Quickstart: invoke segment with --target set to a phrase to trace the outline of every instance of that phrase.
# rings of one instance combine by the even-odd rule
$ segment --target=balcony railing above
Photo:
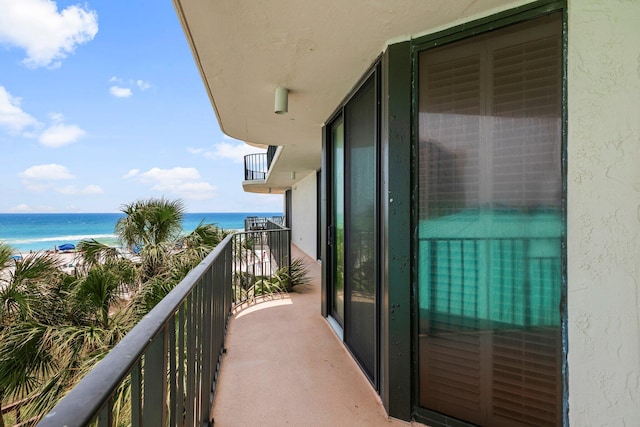
[[[284,228],[284,216],[260,217],[254,216],[250,216],[245,218],[245,231],[269,230],[274,229]]]
[[[267,150],[267,171],[271,166],[272,162],[275,156],[278,146],[272,146],[270,145]]]
[[[269,146],[266,153],[259,153],[246,155],[244,158],[245,172],[245,181],[265,180],[279,146]]]
[[[39,427],[85,426],[95,422],[97,426],[131,425],[136,426],[212,426],[211,411],[224,344],[227,321],[233,307],[270,292],[275,279],[283,276],[279,272],[290,267],[290,230],[285,228],[238,233],[228,236],[194,269],[99,362],[40,422]]]
[[[253,154],[245,155],[244,159],[245,173],[245,181],[261,180],[265,180],[268,170],[267,153],[259,153]]]

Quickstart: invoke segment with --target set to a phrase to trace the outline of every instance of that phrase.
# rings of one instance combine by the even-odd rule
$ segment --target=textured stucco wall
[[[316,173],[313,172],[295,184],[292,189],[292,242],[307,254],[314,259],[317,257],[317,250],[316,246],[317,236],[316,232],[317,226],[317,213],[316,209],[317,203],[316,192]]]
[[[569,418],[572,426],[640,426],[640,420],[640,238],[640,0],[570,0],[568,26],[568,226]]]

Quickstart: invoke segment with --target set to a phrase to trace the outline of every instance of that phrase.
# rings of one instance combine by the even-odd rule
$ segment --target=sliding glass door
[[[377,324],[377,261],[378,249],[377,226],[377,133],[376,79],[374,75],[363,85],[344,108],[345,125],[347,140],[345,147],[345,160],[347,165],[345,186],[347,195],[346,230],[345,274],[348,280],[345,295],[345,300],[348,316],[345,326],[345,341],[371,380],[375,383],[377,350],[376,342]]]
[[[377,385],[378,347],[378,253],[378,158],[379,154],[378,133],[378,74],[374,71],[343,107],[338,116],[329,126],[330,154],[329,201],[329,250],[331,258],[330,279],[328,289],[331,315],[341,326],[345,343],[374,385]]]

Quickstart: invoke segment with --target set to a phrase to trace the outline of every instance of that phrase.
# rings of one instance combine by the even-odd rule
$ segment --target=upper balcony
[[[98,426],[126,425],[141,426],[212,426],[214,419],[218,425],[341,425],[358,426],[407,425],[388,418],[374,390],[320,312],[320,265],[290,244],[290,230],[275,225],[271,228],[229,236],[134,328],[38,425],[45,426],[83,426],[96,421]],[[279,292],[269,293],[267,287],[275,273],[288,265],[292,258],[300,258],[308,269],[311,282],[290,293]]]
[[[269,146],[266,153],[262,153],[246,155],[244,159],[244,180],[242,184],[245,192],[281,194],[292,187],[296,182],[320,168],[320,145],[316,147],[282,146]]]
[[[243,188],[245,192],[264,193],[269,193],[280,194],[287,190],[287,186],[276,185],[273,178],[269,180],[271,173],[271,167],[279,147],[275,146],[269,146],[266,153],[257,153],[244,156],[244,175]]]

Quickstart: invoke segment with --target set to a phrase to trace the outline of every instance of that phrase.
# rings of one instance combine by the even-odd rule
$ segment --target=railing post
[[[178,311],[178,318],[177,349],[177,366],[178,368],[176,374],[177,388],[176,399],[174,408],[176,415],[176,419],[178,422],[174,425],[179,426],[187,425],[184,414],[185,386],[184,387],[185,373],[185,315],[186,303],[183,303]]]
[[[100,412],[98,419],[97,427],[111,427],[113,424],[113,419],[112,408],[113,402],[111,398],[107,403]]]
[[[131,386],[131,423],[132,427],[141,427],[142,423],[141,419],[142,413],[142,374],[140,361],[133,366],[130,376]]]
[[[216,326],[212,321],[212,315],[214,300],[212,292],[213,272],[216,268],[215,263],[205,274],[202,280],[203,288],[203,304],[201,336],[202,340],[202,378],[200,386],[201,390],[200,394],[201,404],[200,404],[203,421],[210,422],[211,392],[212,375],[211,375],[213,359],[212,355],[212,351],[214,332]]]
[[[186,350],[187,354],[186,358],[187,362],[186,375],[186,391],[185,395],[186,403],[186,414],[185,425],[190,426],[195,424],[195,407],[194,403],[195,399],[195,392],[193,384],[195,383],[195,340],[196,342],[194,320],[195,304],[195,295],[192,294],[187,298],[186,307],[187,324],[186,329]]]
[[[167,382],[166,378],[167,370],[167,331],[166,326],[153,340],[151,344],[145,353],[144,360],[144,374],[143,381],[144,393],[143,422],[145,427],[162,426],[166,426],[166,410]]]
[[[169,413],[170,419],[169,426],[177,426],[177,412],[173,410],[176,406],[176,401],[178,400],[177,389],[177,375],[176,348],[177,346],[175,316],[172,316],[167,325],[168,333],[169,373],[168,377],[169,399]]]

